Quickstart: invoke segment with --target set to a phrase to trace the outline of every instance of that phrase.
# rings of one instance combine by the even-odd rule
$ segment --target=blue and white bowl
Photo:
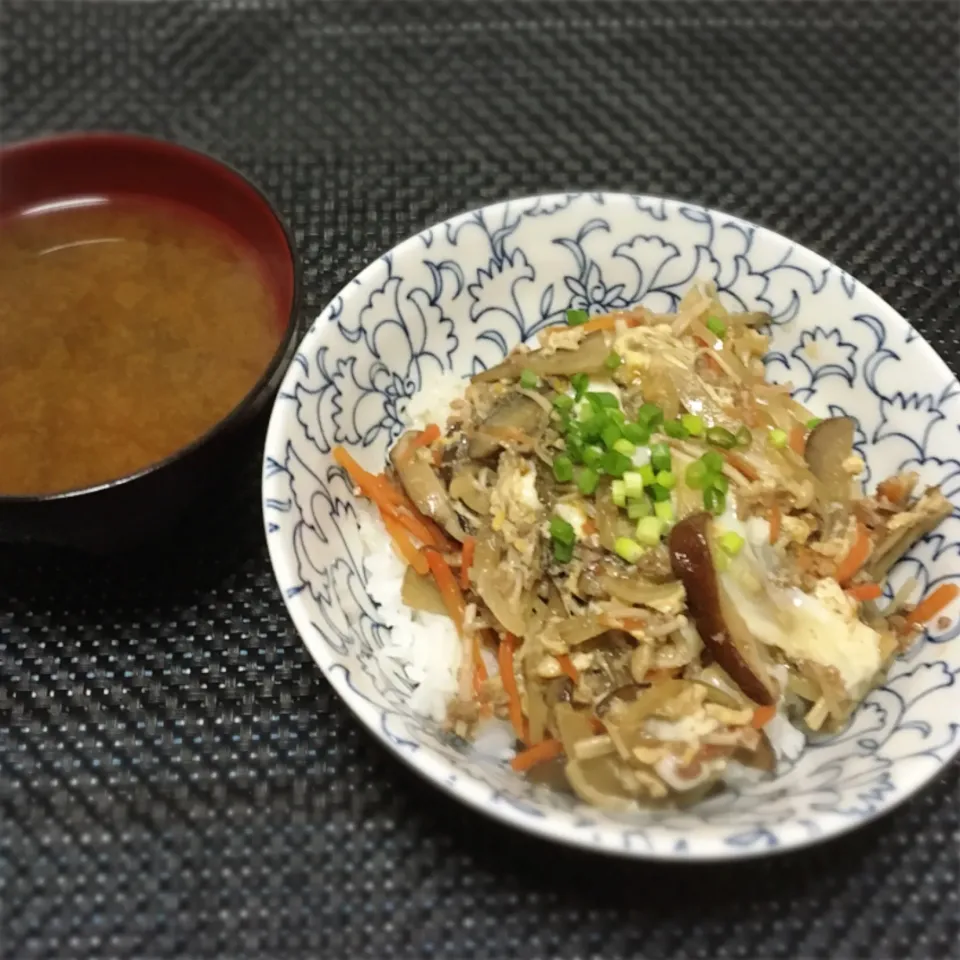
[[[932,628],[867,699],[842,735],[808,746],[782,763],[777,778],[732,790],[691,810],[612,815],[528,783],[509,769],[501,751],[456,742],[409,708],[411,684],[401,668],[382,666],[377,654],[389,636],[368,591],[351,486],[331,459],[331,445],[343,444],[368,468],[381,470],[389,444],[402,432],[404,408],[425,377],[444,371],[467,376],[500,360],[507,351],[576,307],[597,314],[640,302],[659,312],[671,310],[695,280],[713,280],[729,309],[765,310],[774,317],[768,376],[794,385],[796,397],[819,415],[852,414],[860,424],[856,446],[866,462],[868,484],[902,469],[914,469],[960,506],[960,386],[926,342],[893,309],[839,268],[779,235],[729,215],[670,200],[614,194],[573,194],[514,200],[457,216],[405,241],[362,272],[326,308],[307,333],[284,381],[270,421],[264,461],[263,500],[267,537],[275,574],[295,625],[321,670],[359,719],[390,749],[443,790],[507,824],[563,843],[641,858],[682,860],[739,858],[799,847],[848,831],[902,802],[938,773],[960,751],[960,643],[954,608],[947,629]],[[960,582],[960,515],[956,511],[900,563],[893,580],[915,577],[922,593],[944,582]]]

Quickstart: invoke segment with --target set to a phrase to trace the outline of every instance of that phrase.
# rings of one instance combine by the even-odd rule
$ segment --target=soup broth
[[[203,435],[240,402],[265,370],[279,344],[285,322],[252,253],[241,242],[192,210],[133,198],[70,202],[0,220],[0,496],[56,493],[109,481],[154,464]]]

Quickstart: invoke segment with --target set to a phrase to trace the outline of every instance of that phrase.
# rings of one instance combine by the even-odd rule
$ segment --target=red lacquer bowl
[[[284,327],[280,342],[256,383],[230,413],[203,434],[172,455],[137,472],[109,482],[69,492],[34,496],[0,496],[0,541],[35,541],[107,549],[139,543],[164,530],[199,494],[224,478],[224,468],[234,469],[237,454],[257,455],[251,441],[254,423],[264,427],[263,417],[295,348],[300,285],[298,264],[291,235],[274,208],[258,188],[229,166],[205,154],[168,142],[132,135],[109,133],[76,133],[21,142],[0,148],[0,219],[46,204],[60,204],[72,198],[132,196],[185,206],[218,223],[242,242],[258,261]],[[224,324],[224,335],[229,335],[229,317],[211,316],[208,322]]]

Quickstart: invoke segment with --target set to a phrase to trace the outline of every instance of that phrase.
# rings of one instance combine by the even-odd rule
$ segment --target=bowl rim
[[[928,786],[960,755],[960,739],[942,763],[914,775],[906,785],[892,792],[875,809],[861,817],[830,821],[817,835],[789,832],[773,847],[729,848],[711,844],[708,848],[678,850],[619,846],[600,842],[590,833],[570,830],[549,813],[541,817],[526,816],[511,804],[490,804],[490,790],[468,773],[451,782],[450,774],[457,771],[450,760],[427,749],[401,750],[381,724],[381,711],[352,690],[345,667],[329,661],[319,637],[311,637],[312,622],[297,596],[287,596],[279,571],[296,574],[296,565],[270,536],[265,487],[271,475],[267,465],[273,450],[286,445],[283,424],[290,415],[277,398],[273,405],[265,439],[261,478],[261,508],[272,571],[279,592],[298,635],[317,667],[348,709],[389,753],[434,786],[469,808],[493,820],[541,839],[596,855],[654,862],[693,864],[753,860],[789,854],[841,837],[887,816]],[[951,381],[960,383],[944,360],[900,312],[860,281],[812,249],[768,227],[723,210],[673,196],[609,191],[576,190],[510,197],[468,209],[425,226],[382,253],[344,284],[312,321],[297,346],[297,353],[321,328],[319,322],[336,302],[346,303],[352,295],[363,295],[364,285],[385,255],[396,261],[426,233],[463,222],[478,214],[498,211],[510,204],[524,205],[573,199],[584,196],[603,198],[604,202],[640,201],[701,211],[755,229],[798,250],[815,266],[840,271],[853,282],[855,290],[885,316],[892,317],[913,332],[931,362]],[[657,830],[656,822],[647,829]]]
[[[293,232],[275,205],[257,182],[214,153],[170,139],[112,130],[92,130],[51,133],[0,144],[0,160],[7,156],[36,149],[56,148],[64,144],[98,142],[109,145],[111,141],[118,147],[134,144],[144,145],[164,153],[178,155],[194,163],[199,161],[213,164],[245,186],[275,221],[283,235],[287,257],[292,270],[291,299],[281,339],[262,372],[237,404],[201,434],[165,457],[135,471],[100,483],[44,494],[0,495],[0,506],[5,508],[68,501],[125,486],[162,470],[189,456],[220,434],[230,431],[242,421],[278,372],[287,362],[299,339],[299,313],[302,295],[302,269]]]

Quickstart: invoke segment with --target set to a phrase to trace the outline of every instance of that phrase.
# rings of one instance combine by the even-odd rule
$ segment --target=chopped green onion
[[[670,470],[672,463],[672,459],[670,449],[668,445],[664,443],[657,443],[650,446],[650,464],[655,472]]]
[[[705,424],[702,418],[697,415],[687,413],[681,416],[680,420],[687,433],[691,436],[697,437],[702,435],[705,429]]]
[[[768,435],[768,439],[772,447],[779,449],[786,447],[788,439],[786,431],[779,429],[772,429]]]
[[[581,460],[589,467],[593,467],[597,465],[602,458],[604,452],[599,446],[589,445],[582,448],[582,453]]]
[[[620,429],[614,422],[608,422],[601,433],[601,438],[605,446],[612,449],[621,437]]]
[[[638,471],[643,479],[644,485],[649,487],[655,483],[655,472],[653,468],[650,464],[646,464],[641,466]]]
[[[709,471],[705,463],[701,460],[697,460],[688,465],[685,472],[685,480],[687,485],[694,490],[701,490],[706,487]]]
[[[663,432],[668,436],[675,439],[684,439],[688,436],[688,432],[681,422],[676,420],[672,421],[666,421],[663,425]]]
[[[601,463],[604,471],[612,477],[619,478],[632,466],[632,460],[615,450],[610,450],[605,453]]]
[[[589,319],[589,315],[586,311],[578,309],[568,309],[566,312],[566,320],[568,325],[573,326],[578,326],[587,323]]]
[[[644,427],[638,424],[628,422],[621,425],[621,429],[625,438],[638,446],[646,445],[650,439],[650,431]]]
[[[675,521],[676,517],[673,507],[670,501],[661,501],[654,504],[654,509],[656,517],[664,524],[671,524]]]
[[[608,391],[591,391],[586,393],[586,398],[591,405],[599,409],[610,408],[615,409],[619,408],[619,401],[616,395]]]
[[[719,572],[725,572],[729,569],[731,561],[729,555],[721,549],[713,549],[711,552],[715,569]]]
[[[583,495],[588,496],[592,495],[596,491],[599,481],[599,475],[597,471],[589,467],[584,467],[577,470],[576,475],[576,484],[579,490]]]
[[[733,433],[727,429],[721,426],[712,426],[706,432],[706,438],[709,443],[723,449],[731,449],[737,445],[737,440]]]
[[[736,434],[736,440],[738,445],[742,447],[749,447],[752,442],[752,433],[746,425],[741,425]]]
[[[555,560],[560,563],[567,563],[572,560],[574,547],[573,544],[566,544],[556,540],[552,541],[553,551],[553,555]]]
[[[561,483],[565,483],[570,482],[573,478],[573,465],[570,456],[563,454],[559,454],[554,458],[552,466],[554,475],[557,481]]]
[[[703,462],[709,472],[716,473],[722,471],[725,462],[723,456],[712,450],[706,452],[701,458],[701,462]]]
[[[583,441],[578,433],[568,432],[564,440],[565,449],[567,454],[573,462],[580,462],[585,460],[586,452]]]
[[[617,352],[611,352],[607,357],[604,364],[607,369],[612,371],[617,369],[623,362],[622,358]]]
[[[576,536],[573,526],[560,516],[555,515],[551,518],[549,527],[551,538],[556,541],[566,544],[571,544],[575,542]]]
[[[646,426],[651,430],[655,429],[658,424],[662,422],[664,417],[662,409],[658,405],[651,403],[644,403],[637,412],[637,421],[641,424]]]
[[[626,506],[626,498],[627,498],[625,481],[621,479],[612,481],[611,488],[611,496],[613,503],[617,506],[622,508]]]
[[[636,520],[646,516],[650,516],[653,510],[653,506],[648,497],[644,496],[635,500],[629,501],[627,507],[628,517],[632,520]]]
[[[823,422],[823,418],[813,417],[807,421],[805,425],[808,430],[812,430],[816,428],[819,424]]]
[[[704,508],[715,515],[720,515],[726,510],[726,495],[715,487],[709,487],[703,492]]]
[[[619,438],[612,444],[612,448],[628,457],[632,457],[636,450],[636,446],[628,440],[624,438]]]
[[[574,390],[576,399],[579,400],[583,397],[589,386],[589,376],[584,373],[576,373],[571,378],[571,385]]]
[[[609,419],[620,427],[622,432],[623,427],[625,424],[626,419],[625,415],[621,409],[611,409],[606,410],[605,412]]]
[[[671,495],[669,490],[659,484],[654,483],[649,489],[651,497],[655,501],[662,501],[669,500]]]
[[[660,541],[662,530],[662,521],[656,516],[646,516],[639,520],[636,527],[636,537],[639,543],[649,546],[656,546]]]
[[[668,490],[670,490],[674,488],[676,484],[676,479],[674,474],[670,471],[659,471],[656,475],[655,479],[657,484]]]
[[[641,473],[634,471],[629,471],[624,474],[623,479],[625,485],[626,497],[634,499],[644,497],[644,489],[645,485]]]
[[[726,324],[719,317],[709,316],[706,322],[706,328],[721,340],[725,337],[727,330]]]
[[[615,540],[614,549],[617,555],[629,563],[635,563],[644,552],[644,548],[634,540],[626,537],[619,537]]]
[[[559,412],[564,413],[569,412],[572,408],[574,404],[574,399],[566,394],[559,394],[553,398],[553,405]]]
[[[539,378],[533,370],[528,369],[524,369],[521,374],[520,379],[521,386],[527,389],[535,389],[539,384]]]
[[[743,547],[745,542],[743,537],[739,534],[733,531],[726,531],[718,539],[718,543],[722,550],[730,556],[735,556],[740,552]]]
[[[580,432],[584,440],[591,441],[600,439],[604,429],[608,423],[608,419],[602,415],[596,414],[580,421]]]
[[[709,477],[708,481],[708,485],[723,494],[727,493],[729,489],[729,482],[726,476],[722,474],[714,474]]]

